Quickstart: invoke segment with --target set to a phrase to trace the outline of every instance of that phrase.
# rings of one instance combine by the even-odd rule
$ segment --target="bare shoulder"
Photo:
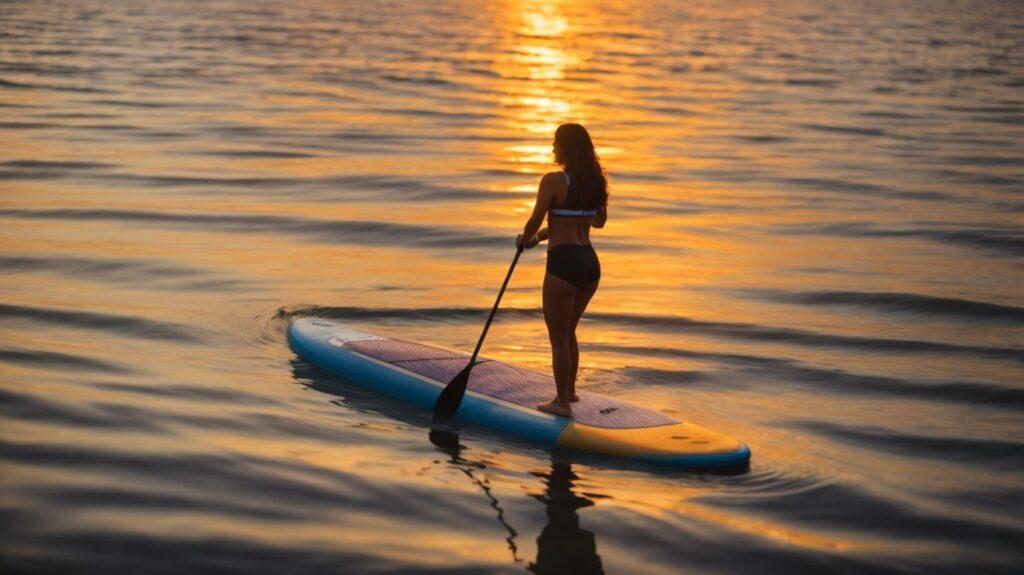
[[[561,187],[565,187],[565,180],[562,172],[548,172],[541,178],[541,187],[545,188],[557,189]]]
[[[538,191],[538,196],[548,202],[565,193],[566,188],[564,180],[559,172],[549,172],[542,177]]]

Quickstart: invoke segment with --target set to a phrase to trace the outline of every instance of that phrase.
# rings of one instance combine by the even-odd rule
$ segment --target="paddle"
[[[466,367],[455,376],[442,391],[435,404],[433,414],[435,420],[445,421],[451,418],[456,412],[461,404],[467,388],[470,374],[489,328],[499,306],[501,299],[524,248],[520,245],[517,250],[480,337],[469,362]]]

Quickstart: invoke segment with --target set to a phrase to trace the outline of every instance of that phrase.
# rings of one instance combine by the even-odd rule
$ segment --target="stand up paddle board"
[[[660,464],[690,468],[737,466],[749,462],[750,450],[745,444],[697,425],[616,399],[584,391],[578,391],[579,401],[573,404],[573,419],[541,412],[534,407],[552,398],[555,392],[553,377],[493,360],[479,359],[471,373],[465,397],[455,418],[550,446],[558,446]],[[469,355],[424,345],[381,337],[355,330],[336,322],[319,318],[301,318],[290,325],[289,336],[292,346],[305,359],[349,381],[431,411],[443,387],[468,363]]]

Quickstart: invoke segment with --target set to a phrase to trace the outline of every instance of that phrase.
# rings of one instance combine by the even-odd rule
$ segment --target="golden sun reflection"
[[[577,99],[572,98],[571,81],[566,77],[569,71],[587,58],[585,54],[568,49],[570,26],[561,2],[541,2],[527,1],[516,5],[511,14],[513,35],[505,53],[511,55],[499,64],[502,77],[509,79],[501,104],[512,112],[508,119],[508,127],[529,137],[550,136],[561,123],[568,121],[584,121]],[[540,165],[547,165],[551,163],[550,146],[546,145],[513,146],[504,150],[511,156],[504,159],[518,166],[519,172],[536,173]]]
[[[572,108],[569,102],[565,100],[548,97],[537,97],[526,96],[515,99],[516,103],[541,111],[547,114],[567,115]]]
[[[524,163],[545,164],[550,162],[552,151],[551,145],[517,145],[506,148],[508,151],[517,154],[512,160],[518,163]]]
[[[568,20],[558,13],[561,7],[558,2],[535,3],[531,2],[529,8],[525,8],[539,11],[537,12],[522,12],[523,25],[519,29],[520,33],[527,36],[540,37],[555,37],[564,35],[568,28]]]
[[[572,114],[572,105],[566,100],[549,97],[518,96],[504,99],[502,103],[508,107],[517,109],[518,117],[513,123],[514,127],[524,130],[532,135],[545,136],[551,136],[558,125],[562,123],[561,118],[570,118]]]
[[[565,69],[575,62],[572,56],[558,47],[538,45],[522,45],[517,47],[514,61],[525,69],[529,78],[533,80],[556,80],[565,78]]]

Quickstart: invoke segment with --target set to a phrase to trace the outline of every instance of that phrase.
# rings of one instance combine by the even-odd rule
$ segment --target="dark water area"
[[[1024,565],[1024,7],[1020,2],[677,2],[389,1],[369,3],[235,1],[103,2],[0,3],[0,568],[5,573],[1020,573]],[[749,468],[720,473],[660,469],[605,457],[548,449],[467,425],[434,425],[429,415],[319,370],[293,353],[285,332],[295,317],[324,316],[381,335],[469,351],[475,343],[543,174],[551,170],[551,134],[564,121],[581,121],[593,134],[612,183],[608,226],[592,235],[602,263],[602,285],[581,325],[581,388],[644,405],[740,438],[754,451]],[[540,304],[544,252],[525,253],[483,350],[486,356],[546,373],[550,355]]]

